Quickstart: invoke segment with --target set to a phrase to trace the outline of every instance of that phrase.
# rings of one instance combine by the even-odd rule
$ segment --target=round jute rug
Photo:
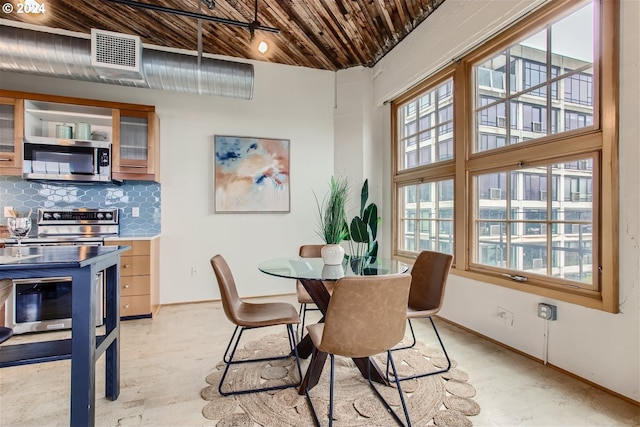
[[[217,426],[313,426],[313,420],[305,396],[297,395],[297,388],[224,397],[218,393],[218,386],[225,365],[220,361],[205,380],[209,385],[202,389],[201,396],[207,403],[202,411],[204,418],[218,421]],[[475,389],[468,381],[468,376],[452,359],[452,368],[448,373],[430,376],[401,382],[413,426],[472,426],[471,417],[480,413],[480,406],[471,398],[475,396]],[[364,426],[388,426],[397,424],[376,396],[350,358],[335,357],[334,425],[351,427]],[[232,366],[223,386],[224,391],[235,390],[295,382],[298,378],[294,357],[280,361],[249,363]],[[440,349],[427,347],[419,341],[414,348],[394,352],[393,357],[401,376],[434,370],[441,366],[444,355]],[[256,341],[249,342],[235,354],[245,358],[268,357],[277,354],[287,354],[289,350],[286,334],[268,336]],[[328,420],[330,357],[327,362],[318,385],[311,390],[310,394],[322,425],[327,424]],[[400,417],[404,419],[397,388],[375,384]],[[386,365],[386,354],[375,357],[382,370]],[[301,359],[303,376],[310,361]]]

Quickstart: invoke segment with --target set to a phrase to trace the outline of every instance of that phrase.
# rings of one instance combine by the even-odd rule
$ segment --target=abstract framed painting
[[[215,213],[283,213],[290,212],[290,163],[289,140],[282,139],[214,135],[214,197]]]

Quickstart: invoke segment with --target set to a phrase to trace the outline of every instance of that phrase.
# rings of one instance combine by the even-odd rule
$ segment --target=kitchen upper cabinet
[[[134,180],[145,180],[159,182],[159,120],[155,112],[149,112],[120,109],[114,112],[114,123],[118,124],[117,129],[114,125],[114,139],[112,148],[113,164],[112,175],[114,179],[123,180],[127,179]]]
[[[159,120],[155,112],[155,107],[151,106],[39,94],[0,90],[0,175],[22,176],[22,148],[24,139],[81,139],[107,141],[111,142],[111,151],[112,179],[117,180],[139,180],[159,182]]]
[[[22,167],[22,152],[24,100],[24,99],[0,96],[0,175],[7,175],[20,176]]]

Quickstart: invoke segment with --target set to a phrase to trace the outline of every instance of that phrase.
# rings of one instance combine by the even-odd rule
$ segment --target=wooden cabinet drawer
[[[149,240],[141,239],[106,240],[104,245],[115,246],[129,246],[131,249],[123,253],[120,258],[120,279],[121,317],[126,318],[149,317],[158,309],[159,267],[159,239],[155,238]]]
[[[120,283],[120,293],[121,297],[125,296],[138,295],[150,295],[150,275],[142,275],[140,276],[122,276]]]
[[[120,303],[120,317],[132,316],[136,316],[150,314],[151,312],[150,302],[149,295],[140,295],[136,296],[121,296]]]
[[[120,271],[121,277],[131,276],[146,275],[150,275],[150,256],[121,256],[121,262]]]
[[[104,245],[111,246],[130,246],[131,249],[123,253],[123,256],[147,256],[151,254],[150,247],[150,242],[146,240],[118,240],[116,241],[106,241]]]

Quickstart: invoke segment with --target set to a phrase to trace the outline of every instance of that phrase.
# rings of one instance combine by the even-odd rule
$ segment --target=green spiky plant
[[[345,208],[348,196],[349,187],[346,178],[336,178],[332,177],[330,183],[330,194],[320,203],[317,197],[314,193],[318,210],[319,224],[318,235],[328,244],[338,244],[349,237],[349,231],[346,220],[346,213]]]
[[[350,234],[350,250],[352,257],[356,257],[361,267],[375,262],[377,257],[378,250],[377,231],[379,221],[377,205],[374,203],[367,204],[369,194],[368,187],[368,179],[365,179],[361,192],[359,215],[355,216],[351,221],[349,230]]]

